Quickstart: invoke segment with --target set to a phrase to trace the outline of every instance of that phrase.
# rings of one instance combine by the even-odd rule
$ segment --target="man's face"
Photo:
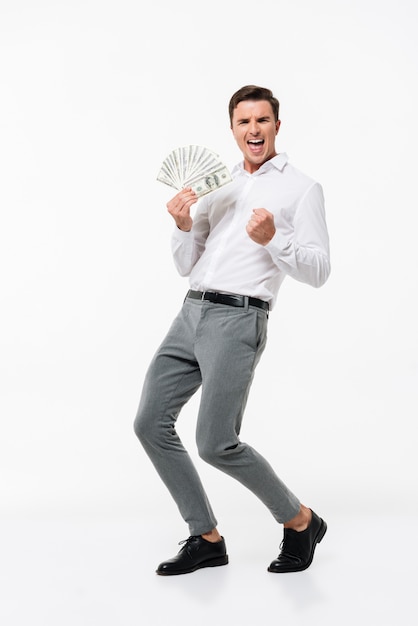
[[[233,112],[231,130],[239,148],[243,154],[244,160],[244,168],[251,173],[255,172],[262,164],[271,158],[276,155],[275,146],[275,138],[279,130],[280,125],[280,121],[275,122],[273,110],[270,103],[264,100],[259,101],[247,100],[240,102]]]

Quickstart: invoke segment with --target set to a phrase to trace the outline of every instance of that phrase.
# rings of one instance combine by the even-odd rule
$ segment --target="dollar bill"
[[[198,196],[200,196],[211,192],[231,181],[232,179],[227,167],[222,163],[218,155],[204,146],[194,145],[190,145],[180,147],[172,151],[166,158],[163,163],[157,176],[157,180],[174,188],[179,190],[185,187],[192,187]]]
[[[187,186],[191,187],[198,197],[202,196],[215,190],[232,181],[232,178],[227,168],[223,166],[223,168],[210,172],[197,180],[188,182]]]

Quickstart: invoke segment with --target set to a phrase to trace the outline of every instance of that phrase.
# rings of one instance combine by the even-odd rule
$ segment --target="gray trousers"
[[[183,518],[189,527],[190,535],[200,535],[216,527],[217,522],[198,474],[176,431],[176,422],[182,407],[201,386],[201,398],[197,421],[196,442],[200,458],[236,479],[253,492],[267,507],[278,522],[283,523],[290,520],[299,512],[300,503],[279,478],[265,459],[251,447],[239,439],[241,423],[255,369],[266,344],[268,314],[263,310],[247,305],[242,308],[186,298],[182,308],[152,360],[146,376],[134,426],[135,432],[159,474],[175,501]]]

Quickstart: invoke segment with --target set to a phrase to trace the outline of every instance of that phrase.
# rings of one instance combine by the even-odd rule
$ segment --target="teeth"
[[[259,144],[263,143],[263,140],[259,139],[261,140],[249,140],[248,144],[249,143],[254,144]]]

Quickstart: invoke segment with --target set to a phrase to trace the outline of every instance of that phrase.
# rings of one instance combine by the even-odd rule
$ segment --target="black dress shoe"
[[[224,565],[228,564],[228,556],[226,552],[226,545],[223,537],[219,542],[212,543],[204,539],[200,536],[192,536],[180,543],[184,544],[177,555],[171,559],[164,562],[159,565],[155,573],[161,575],[174,575],[190,573],[202,568]]]
[[[281,551],[278,557],[272,562],[268,568],[268,572],[283,573],[301,571],[307,569],[312,562],[316,545],[320,543],[326,532],[327,528],[327,524],[312,511],[312,519],[310,525],[305,530],[300,532],[287,528],[284,529],[284,537],[280,547]]]

